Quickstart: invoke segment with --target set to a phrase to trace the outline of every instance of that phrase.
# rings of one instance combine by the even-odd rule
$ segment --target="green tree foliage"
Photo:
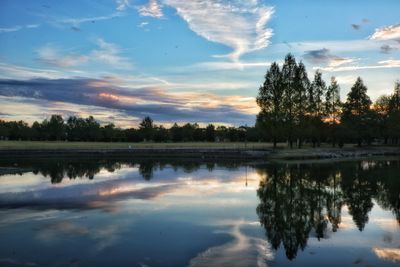
[[[360,77],[358,77],[355,83],[351,88],[350,92],[348,93],[347,100],[344,105],[342,119],[342,123],[349,129],[356,140],[359,146],[361,146],[363,140],[370,142],[369,133],[369,126],[372,119],[370,107],[372,103],[367,93],[367,88]]]
[[[340,136],[338,130],[339,129],[338,125],[340,121],[341,108],[342,104],[340,98],[340,88],[335,77],[331,77],[331,82],[326,92],[325,99],[325,113],[326,121],[328,125],[328,130],[329,134],[328,135],[333,146],[335,146]]]
[[[150,141],[153,139],[154,133],[154,129],[153,120],[148,116],[142,120],[142,121],[139,126],[139,131],[143,139],[143,141]]]
[[[388,135],[390,136],[392,144],[399,144],[400,142],[400,81],[396,81],[394,91],[394,93],[390,96],[388,112]]]
[[[296,84],[296,80],[297,64],[295,59],[293,55],[289,54],[285,57],[285,61],[282,68],[282,75],[283,97],[282,101],[283,103],[283,109],[285,116],[285,132],[291,149],[293,146],[294,136],[296,113],[296,90],[295,88]]]
[[[266,132],[270,133],[270,137],[273,141],[274,148],[276,148],[277,142],[279,137],[282,133],[282,129],[284,120],[283,105],[282,101],[283,97],[283,92],[282,77],[280,69],[278,64],[275,61],[265,75],[265,80],[263,84],[259,89],[259,92],[257,98],[257,103],[261,110],[261,111],[257,117],[257,124],[259,128],[266,129]]]

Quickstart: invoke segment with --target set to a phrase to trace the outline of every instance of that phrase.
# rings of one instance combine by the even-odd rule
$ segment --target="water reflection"
[[[4,170],[0,172],[0,176],[12,173],[22,175],[27,172],[31,172],[51,178],[51,184],[61,183],[65,179],[73,179],[82,178],[93,179],[101,170],[105,170],[109,172],[113,172],[124,167],[138,167],[139,174],[147,181],[152,179],[155,171],[164,169],[167,165],[175,170],[181,169],[188,174],[196,171],[200,168],[205,165],[210,172],[216,167],[222,167],[228,170],[235,170],[247,163],[233,160],[225,161],[210,161],[208,162],[185,159],[173,160],[175,159],[137,159],[97,157],[79,157],[75,158],[29,158],[20,160],[16,159],[2,159],[0,162],[0,168],[3,166]],[[8,173],[7,169],[11,167]]]
[[[325,266],[346,265],[353,263],[380,266],[393,266],[400,261],[399,239],[400,213],[400,161],[396,159],[366,160],[341,162],[287,163],[255,163],[236,161],[213,161],[207,162],[190,160],[115,158],[71,158],[37,158],[0,160],[0,214],[0,234],[6,241],[0,242],[0,266],[5,259],[22,257],[14,255],[9,243],[20,253],[30,252],[32,247],[43,252],[51,247],[58,251],[66,250],[65,240],[83,249],[67,252],[73,258],[80,258],[83,262],[88,255],[94,255],[86,265],[107,266],[105,259],[119,258],[125,266],[188,266],[284,266],[313,266],[326,260],[327,255],[340,255],[337,260]],[[38,265],[43,266],[55,266],[57,258],[48,256],[49,264],[40,264],[47,256],[38,252],[21,258],[27,262],[39,255]],[[22,249],[17,240],[26,240]],[[349,252],[349,247],[358,252],[357,256]],[[17,175],[8,175],[17,171]],[[359,243],[353,245],[353,239]]]
[[[264,176],[257,191],[260,202],[257,208],[257,213],[261,223],[266,231],[266,236],[274,249],[278,249],[282,243],[285,250],[287,258],[291,260],[295,258],[299,249],[304,250],[307,245],[308,237],[312,235],[319,239],[326,237],[328,231],[335,232],[340,228],[342,207],[346,205],[354,223],[361,232],[369,220],[369,213],[373,207],[373,198],[380,206],[392,211],[400,226],[400,201],[399,197],[400,179],[400,168],[399,161],[355,161],[342,163],[318,164],[271,164],[259,169],[258,172]]]

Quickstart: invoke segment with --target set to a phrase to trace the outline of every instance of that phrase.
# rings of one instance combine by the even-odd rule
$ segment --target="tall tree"
[[[295,121],[295,113],[296,103],[295,94],[296,96],[295,85],[297,68],[297,64],[293,54],[289,54],[285,57],[285,61],[282,68],[282,74],[283,96],[282,102],[283,104],[283,109],[285,114],[286,128],[287,136],[290,148],[293,148],[294,131]]]
[[[265,80],[263,84],[259,89],[259,92],[257,98],[257,103],[261,110],[257,118],[258,125],[261,126],[262,130],[267,130],[270,134],[272,138],[274,148],[276,148],[278,136],[281,134],[282,122],[283,122],[282,103],[283,94],[282,77],[280,69],[278,64],[274,61],[269,69],[265,75]]]
[[[308,98],[309,98],[309,112],[311,116],[311,135],[314,147],[316,144],[320,145],[323,128],[323,124],[322,119],[325,112],[324,100],[324,96],[326,92],[326,85],[322,77],[321,72],[317,70],[314,76],[314,79],[310,86]]]
[[[305,65],[301,62],[297,66],[294,85],[295,90],[294,93],[294,97],[296,105],[295,112],[295,119],[297,127],[297,135],[299,139],[298,142],[298,147],[301,148],[304,136],[305,136],[306,119],[307,105],[307,92],[310,85],[310,81],[309,81]]]
[[[144,141],[148,141],[152,140],[154,132],[154,128],[153,121],[149,116],[146,116],[142,121],[139,126],[139,130],[141,134]]]
[[[393,145],[394,144],[398,144],[400,139],[400,81],[396,81],[395,84],[394,92],[390,98],[389,103],[389,108],[388,113],[389,111],[388,125],[389,133],[391,137]]]
[[[372,103],[367,93],[367,88],[359,76],[347,96],[347,100],[344,105],[342,117],[341,121],[346,125],[349,130],[351,130],[356,139],[359,146],[361,146],[363,138],[368,134],[368,123],[370,112],[370,107]]]
[[[325,97],[325,110],[326,120],[328,123],[330,129],[329,129],[332,145],[333,146],[337,145],[336,144],[338,123],[339,123],[339,117],[341,109],[340,92],[340,88],[335,77],[331,77],[331,83],[329,87],[327,89]]]

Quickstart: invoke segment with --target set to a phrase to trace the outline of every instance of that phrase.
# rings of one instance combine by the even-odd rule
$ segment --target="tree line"
[[[44,141],[91,141],[114,142],[141,142],[145,141],[158,142],[204,142],[227,141],[234,142],[255,141],[259,140],[257,129],[253,127],[244,126],[236,127],[216,126],[211,124],[205,127],[201,127],[196,123],[187,123],[181,126],[175,123],[169,129],[161,125],[156,125],[150,117],[145,117],[141,122],[138,128],[121,129],[110,123],[102,126],[94,117],[83,118],[71,116],[65,121],[61,115],[53,115],[48,119],[46,119],[41,122],[35,122],[30,126],[25,121],[8,121],[0,120],[0,140],[21,140]]]
[[[346,142],[356,143],[360,146],[365,143],[370,145],[375,139],[380,139],[386,144],[399,144],[400,136],[400,81],[395,82],[395,87],[392,95],[384,95],[380,97],[373,104],[367,93],[367,87],[359,76],[348,94],[345,103],[341,102],[340,95],[340,87],[336,79],[332,77],[329,85],[323,80],[321,72],[317,70],[311,81],[308,76],[305,65],[301,62],[297,63],[294,55],[288,54],[282,66],[274,62],[266,72],[264,83],[260,86],[257,101],[261,111],[258,115],[256,125],[262,134],[262,138],[273,142],[275,148],[278,141],[287,141],[291,148],[296,144],[300,149],[305,142],[309,142],[314,146],[319,146],[321,142],[330,142],[334,147],[337,143],[340,147]]]
[[[256,141],[273,142],[275,148],[278,142],[287,142],[292,149],[295,145],[300,149],[304,143],[312,144],[313,148],[324,142],[328,142],[335,146],[342,146],[346,143],[370,144],[374,141],[378,140],[385,144],[400,145],[400,81],[395,82],[394,92],[390,95],[380,96],[373,104],[367,93],[367,88],[362,79],[358,77],[347,96],[346,102],[342,102],[340,98],[340,87],[335,77],[331,78],[329,85],[323,80],[321,72],[317,70],[311,81],[308,76],[305,65],[301,62],[297,63],[293,55],[288,53],[282,66],[274,62],[266,72],[264,81],[259,89],[256,101],[260,109],[255,126],[251,127],[245,126],[235,127],[217,126],[210,124],[205,127],[201,127],[196,123],[187,123],[181,126],[176,123],[168,129],[162,125],[156,125],[150,117],[145,117],[137,128],[121,129],[110,123],[103,126],[91,116],[87,118],[72,116],[65,120],[59,115],[54,115],[40,122],[34,122],[30,127],[25,121],[8,121],[0,120],[0,140],[29,140],[54,141],[58,140],[73,141],[136,142],[150,141],[157,142],[175,142],[228,141],[233,142]]]

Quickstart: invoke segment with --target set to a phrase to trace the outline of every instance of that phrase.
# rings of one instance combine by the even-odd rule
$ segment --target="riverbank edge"
[[[400,156],[400,147],[367,147],[355,148],[317,148],[295,149],[255,149],[217,148],[143,148],[121,149],[4,149],[0,150],[0,157],[25,157],[38,156],[42,157],[65,156],[126,156],[152,158],[162,157],[165,158],[186,158],[209,159],[243,159],[253,160],[257,159],[272,160],[299,160],[324,159],[357,158],[379,156]]]

